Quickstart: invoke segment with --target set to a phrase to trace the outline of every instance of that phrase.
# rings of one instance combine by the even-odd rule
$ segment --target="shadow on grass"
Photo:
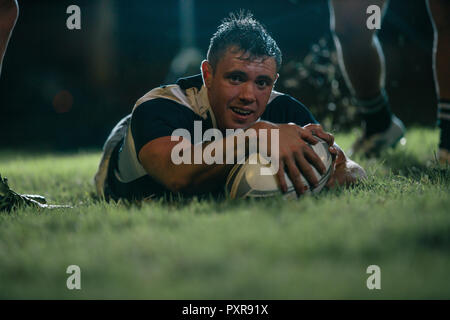
[[[231,201],[226,195],[225,192],[220,193],[196,195],[167,194],[158,196],[152,196],[142,199],[120,199],[116,200],[110,199],[107,200],[99,197],[95,192],[91,192],[89,196],[91,201],[96,204],[102,203],[106,203],[130,209],[135,208],[141,209],[144,206],[148,204],[155,204],[169,208],[175,211],[183,208],[187,206],[195,207],[197,203],[210,204],[214,204],[214,208],[216,212],[227,212],[231,210],[237,210],[242,208],[242,207],[252,203],[257,202],[258,199],[235,199]],[[274,199],[282,198],[281,197],[275,197]]]
[[[425,161],[420,159],[418,156],[410,152],[401,151],[403,152],[389,152],[383,153],[380,159],[382,165],[396,175],[400,175],[414,180],[419,181],[426,177],[433,183],[443,183],[448,184],[450,181],[450,166],[448,165],[444,166],[439,164],[436,157],[432,160]]]

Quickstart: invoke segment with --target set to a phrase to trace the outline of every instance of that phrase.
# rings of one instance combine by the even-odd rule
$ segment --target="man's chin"
[[[232,129],[236,130],[237,129],[241,129],[245,130],[246,129],[255,123],[256,123],[257,119],[249,119],[245,121],[237,121],[233,119],[230,119],[230,120],[226,122],[226,128],[228,129]]]
[[[227,127],[227,129],[231,129],[235,130],[240,129],[244,130],[246,129],[255,123],[254,121],[247,121],[249,122],[241,123],[234,122],[230,123]]]

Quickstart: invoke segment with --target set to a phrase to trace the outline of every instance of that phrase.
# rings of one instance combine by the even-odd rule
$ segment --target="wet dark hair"
[[[237,47],[238,51],[243,51],[244,55],[249,55],[243,59],[252,60],[256,58],[271,57],[276,60],[277,72],[280,68],[282,60],[281,51],[273,38],[271,37],[262,24],[253,17],[252,13],[241,10],[239,13],[230,13],[229,17],[224,19],[211,39],[207,54],[207,59],[214,69],[219,61],[230,47]]]

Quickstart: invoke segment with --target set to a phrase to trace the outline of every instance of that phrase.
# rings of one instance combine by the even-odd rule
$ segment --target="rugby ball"
[[[226,183],[226,191],[229,197],[233,199],[238,198],[258,198],[269,197],[282,194],[276,176],[276,172],[270,175],[261,175],[261,167],[270,168],[270,163],[261,159],[262,156],[257,153],[252,153],[243,164],[236,164],[229,173]],[[306,179],[301,174],[302,183],[309,188],[305,193],[317,193],[321,191],[326,184],[331,174],[333,162],[332,157],[328,149],[329,147],[325,141],[316,137],[320,141],[314,145],[309,144],[325,165],[326,171],[323,176],[312,166],[313,170],[319,182],[317,187],[311,190],[310,186]],[[298,198],[293,184],[286,173],[285,177],[288,189],[284,196],[286,198]]]

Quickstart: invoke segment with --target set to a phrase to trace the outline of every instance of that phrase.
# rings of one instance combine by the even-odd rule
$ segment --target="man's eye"
[[[257,81],[256,82],[257,86],[261,88],[264,88],[270,84],[265,80],[259,80]]]
[[[243,78],[239,75],[231,75],[230,77],[229,75],[229,80],[232,82],[236,83],[244,81],[243,80]]]

